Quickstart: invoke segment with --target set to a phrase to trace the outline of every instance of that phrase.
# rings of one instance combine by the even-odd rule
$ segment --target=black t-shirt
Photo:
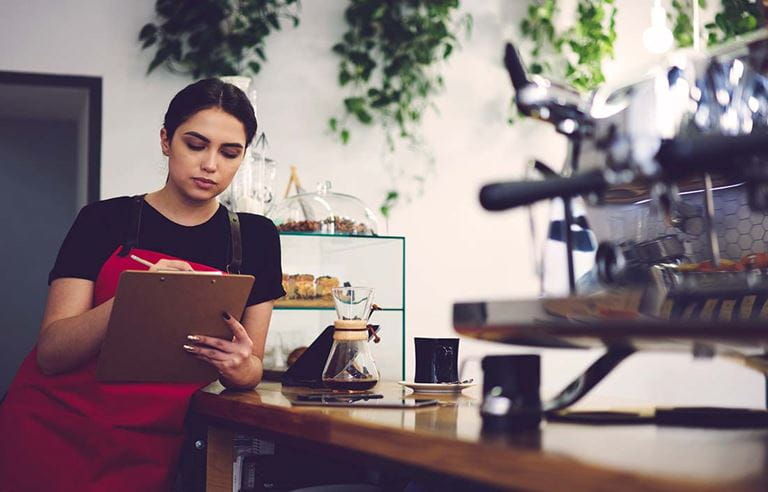
[[[71,277],[95,281],[102,266],[114,251],[134,234],[132,216],[135,206],[131,197],[119,197],[90,204],[82,208],[67,235],[60,249],[54,266],[49,275],[49,283],[58,278]],[[197,226],[182,226],[168,219],[150,205],[144,201],[142,208],[137,248],[149,250],[224,270],[229,260],[231,246],[229,221],[226,208],[222,205],[209,220]],[[251,305],[281,297],[285,294],[281,282],[282,277],[279,233],[273,223],[263,216],[245,213],[239,213],[242,242],[242,264],[240,273],[254,275],[255,281],[247,303]]]

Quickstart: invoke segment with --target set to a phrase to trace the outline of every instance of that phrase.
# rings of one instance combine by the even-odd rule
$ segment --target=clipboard
[[[96,379],[103,382],[212,382],[218,378],[218,371],[211,365],[190,355],[181,346],[189,343],[186,337],[190,334],[200,334],[231,340],[232,332],[222,317],[224,311],[241,320],[255,277],[248,275],[217,275],[183,272],[153,272],[128,270],[121,273],[117,290],[104,341],[97,362]]]

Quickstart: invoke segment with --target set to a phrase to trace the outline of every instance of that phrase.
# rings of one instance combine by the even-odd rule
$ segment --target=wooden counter
[[[717,430],[641,425],[588,425],[545,422],[539,430],[509,435],[483,435],[479,413],[480,391],[476,386],[457,396],[439,396],[440,406],[411,410],[348,408],[292,408],[285,395],[296,390],[273,383],[263,383],[256,390],[245,392],[224,391],[220,385],[211,385],[193,398],[192,415],[209,421],[208,464],[207,490],[231,490],[231,430],[217,433],[216,429],[226,428],[260,433],[278,441],[283,438],[361,455],[371,456],[410,467],[458,477],[494,487],[533,490],[567,489],[572,490],[768,490],[768,430]],[[381,383],[374,389],[388,397],[413,397],[412,392],[392,383]]]

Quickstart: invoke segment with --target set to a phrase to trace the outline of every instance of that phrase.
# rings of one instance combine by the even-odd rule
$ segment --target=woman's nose
[[[209,152],[205,154],[200,167],[207,172],[215,172],[217,169],[217,154],[214,152]]]

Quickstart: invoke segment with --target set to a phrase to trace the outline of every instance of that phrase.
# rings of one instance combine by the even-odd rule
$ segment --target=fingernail
[[[232,317],[226,312],[222,312],[222,317],[226,320],[228,320]]]
[[[188,340],[196,342],[200,340],[201,339],[197,336],[193,335],[188,335],[187,338]]]
[[[183,347],[184,349],[190,352],[194,352],[195,351],[195,347],[188,345],[184,344]]]

